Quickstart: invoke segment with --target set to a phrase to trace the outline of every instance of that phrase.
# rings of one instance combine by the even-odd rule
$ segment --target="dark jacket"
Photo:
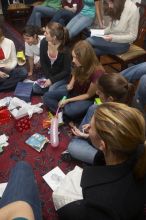
[[[81,182],[81,186],[83,190],[83,195],[84,199],[74,202],[68,204],[57,211],[61,220],[123,220],[144,220],[144,206],[146,195],[146,180],[140,182],[136,181],[132,173],[132,162],[126,162],[120,165],[112,166],[106,166],[86,167],[83,171]]]
[[[43,72],[44,75],[46,79],[50,79],[52,83],[54,83],[63,79],[69,79],[71,70],[71,58],[70,54],[68,50],[64,50],[64,51],[58,53],[58,56],[54,63],[51,66],[51,62],[49,58],[47,53],[48,49],[48,43],[45,38],[43,39],[42,40],[40,46],[40,61]]]

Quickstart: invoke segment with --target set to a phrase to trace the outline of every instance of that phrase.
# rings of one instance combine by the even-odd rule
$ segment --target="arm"
[[[87,92],[87,93],[77,96],[70,98],[60,102],[59,105],[61,107],[62,107],[66,104],[72,102],[86,100],[92,98],[96,93],[97,87],[96,83],[93,83],[91,82],[90,86]]]
[[[48,44],[45,38],[43,39],[42,40],[40,44],[40,61],[41,67],[43,71],[43,73],[46,79],[49,79],[50,78],[49,67],[47,62],[46,64],[46,57],[48,46]]]
[[[65,51],[64,54],[63,62],[62,64],[62,68],[60,72],[57,73],[59,74],[54,75],[52,75],[48,78],[50,79],[52,83],[54,83],[68,77],[71,71],[71,57],[69,52],[67,51]]]
[[[69,11],[73,11],[71,12],[76,13],[77,9],[77,7],[72,7],[64,6],[64,10],[65,9]]]
[[[73,75],[68,85],[67,86],[67,90],[70,90],[68,91],[72,90],[75,82],[75,78],[74,75]]]
[[[15,46],[13,42],[12,41],[10,46],[11,48],[10,55],[8,59],[9,61],[7,65],[4,67],[8,70],[11,70],[15,68],[17,64],[16,50]]]
[[[29,69],[28,74],[29,76],[33,74],[34,62],[34,58],[32,57],[28,57]]]
[[[102,28],[104,27],[102,13],[101,1],[99,0],[95,1],[95,2],[96,16],[98,21],[99,27]]]

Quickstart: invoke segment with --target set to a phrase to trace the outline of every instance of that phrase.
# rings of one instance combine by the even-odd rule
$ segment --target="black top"
[[[136,181],[132,173],[132,163],[126,162],[120,165],[110,166],[103,166],[85,167],[83,171],[81,182],[81,186],[83,191],[83,195],[84,199],[73,202],[66,205],[57,211],[61,220],[108,220],[144,220],[144,205],[146,197],[146,182],[145,180],[141,182]]]
[[[58,56],[54,63],[51,66],[51,63],[50,58],[49,58],[47,53],[48,49],[48,43],[45,38],[43,39],[42,40],[40,46],[40,60],[41,66],[43,70],[43,73],[46,79],[50,79],[52,83],[54,83],[63,79],[67,79],[70,77],[71,67],[71,58],[70,54],[68,50],[64,50],[64,51],[58,53]]]

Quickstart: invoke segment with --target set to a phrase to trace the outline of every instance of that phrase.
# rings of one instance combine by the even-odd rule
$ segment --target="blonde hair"
[[[80,67],[74,67],[72,73],[78,81],[82,82],[82,83],[89,79],[91,75],[97,71],[97,69],[104,71],[103,67],[102,66],[99,62],[98,58],[97,58],[93,48],[92,47],[87,41],[83,40],[76,43],[73,49],[73,53],[74,52],[76,56],[78,61],[81,65]]]
[[[134,173],[137,178],[141,178],[145,175],[146,171],[146,147],[144,143],[145,143],[145,121],[141,113],[137,109],[129,107],[127,105],[119,103],[112,102],[108,102],[101,105],[97,108],[94,115],[96,130],[98,134],[108,147],[109,150],[120,158],[126,159],[125,160],[135,154],[138,158],[134,168]],[[140,144],[142,144],[143,148],[143,150],[139,156],[138,152]]]

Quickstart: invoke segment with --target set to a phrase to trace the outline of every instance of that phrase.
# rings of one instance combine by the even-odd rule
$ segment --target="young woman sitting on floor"
[[[72,54],[74,66],[72,70],[72,77],[69,83],[65,86],[61,88],[61,87],[53,91],[49,91],[43,95],[44,104],[53,112],[56,112],[58,105],[62,108],[63,108],[63,112],[64,116],[68,118],[70,120],[78,120],[82,117],[83,117],[90,105],[92,105],[94,101],[95,93],[96,95],[97,86],[96,82],[104,72],[104,71],[98,60],[95,54],[93,49],[89,43],[85,41],[79,41],[74,47],[72,51]],[[60,101],[64,95],[68,98],[66,100]]]
[[[4,26],[0,25],[0,92],[2,91],[15,89],[16,86],[19,81],[23,81],[27,76],[27,70],[23,67],[17,67],[17,64],[16,49],[13,41],[5,37],[5,36],[3,32],[3,27]]]
[[[144,208],[146,197],[146,162],[145,125],[145,121],[141,113],[137,109],[129,107],[124,104],[111,102],[107,102],[100,105],[96,110],[91,120],[89,135],[92,143],[96,149],[102,151],[105,160],[105,164],[96,166],[85,166],[81,171],[77,169],[76,173],[71,174],[71,172],[64,178],[61,185],[53,193],[53,201],[59,215],[59,220],[72,220],[76,219],[85,220],[93,220],[97,219],[104,220],[115,220],[124,219],[128,220],[139,219],[144,220]],[[80,195],[76,193],[80,191]]]
[[[88,131],[90,127],[90,122],[95,110],[99,107],[98,106],[94,104],[89,108],[78,129],[76,126],[72,126],[72,131],[75,136],[71,141],[68,146],[68,151],[70,155],[74,158],[90,164],[93,164],[98,157],[99,159],[98,150],[92,146],[91,142],[89,138],[89,134]],[[132,94],[134,93],[134,88],[132,84],[128,83],[128,81],[122,76],[116,73],[109,73],[111,74],[106,74],[102,75],[98,81],[98,88],[96,93],[98,94],[102,102],[107,102],[111,101],[124,103],[129,104],[131,103],[129,102],[132,98]]]
[[[66,84],[69,79],[71,70],[71,58],[69,50],[65,49],[65,45],[68,35],[68,31],[60,24],[55,22],[51,22],[46,25],[45,34],[44,32],[45,38],[41,40],[40,49],[40,62],[43,73],[42,73],[45,79],[44,82],[43,88],[38,85],[39,84],[34,84],[33,88],[33,92],[41,95],[48,91],[53,90],[65,84]]]

